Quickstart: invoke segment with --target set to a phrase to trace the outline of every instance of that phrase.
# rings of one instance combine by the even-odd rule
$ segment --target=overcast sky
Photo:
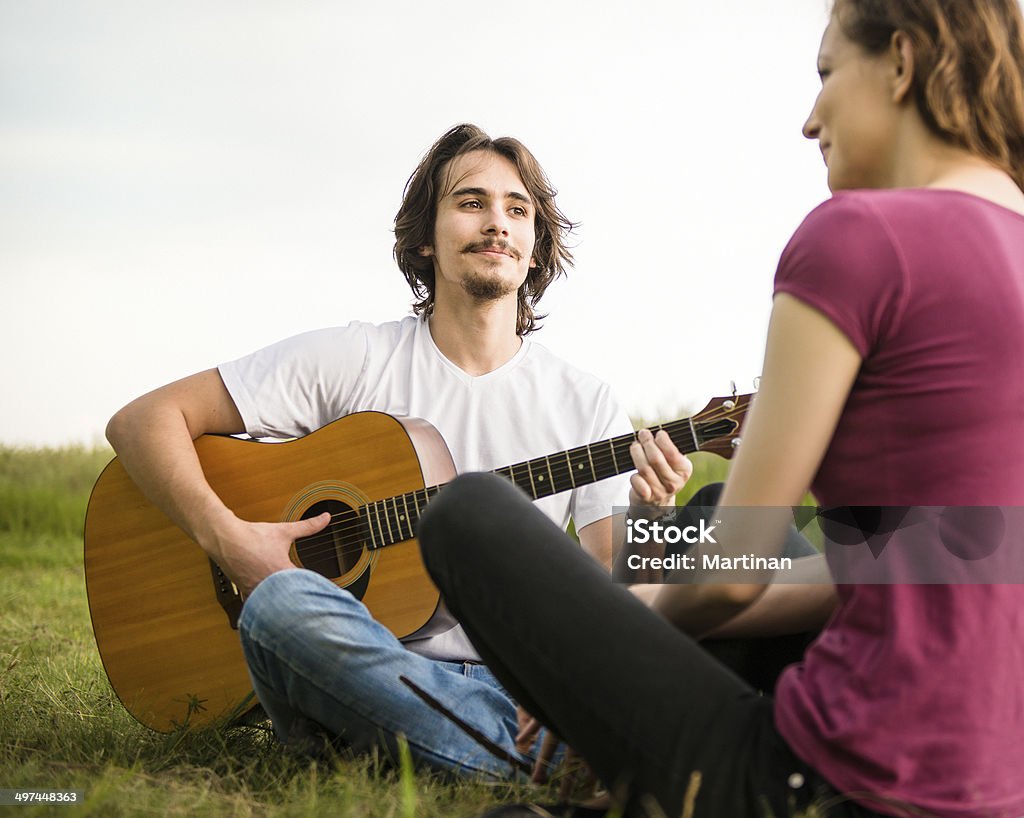
[[[575,270],[550,288],[541,306],[551,315],[534,339],[611,383],[629,413],[648,417],[698,409],[733,380],[746,392],[760,371],[774,269],[783,246],[806,212],[828,196],[821,154],[799,133],[818,88],[814,58],[827,15],[824,0],[664,0],[627,3],[529,1],[506,5],[411,2],[60,2],[0,1],[0,444],[48,444],[97,440],[114,410],[144,391],[301,331],[356,320],[386,321],[409,313],[410,293],[391,256],[393,220],[405,181],[431,141],[457,122],[475,122],[492,134],[520,137],[545,166],[568,216],[579,223]]]

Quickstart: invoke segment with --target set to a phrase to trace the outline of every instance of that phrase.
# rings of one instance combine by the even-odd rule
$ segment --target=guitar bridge
[[[243,599],[237,587],[211,558],[210,563],[216,597],[218,602],[226,613],[231,628],[237,631],[239,618],[243,605]]]

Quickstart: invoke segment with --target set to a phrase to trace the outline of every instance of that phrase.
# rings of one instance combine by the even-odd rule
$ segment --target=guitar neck
[[[635,432],[495,469],[492,473],[507,478],[534,500],[593,483],[633,470],[633,463],[629,451],[631,445],[638,437]],[[415,527],[427,502],[443,488],[443,484],[368,503],[362,507],[367,532],[368,548],[378,548],[415,537]],[[694,418],[685,418],[649,428],[654,432],[665,430],[680,451],[685,454],[699,451],[704,442],[724,437],[738,430],[739,422],[727,416],[700,423]]]
[[[537,499],[603,480],[633,470],[633,463],[629,452],[631,444],[637,439],[637,432],[624,435],[497,469],[492,472],[510,480],[533,499]],[[688,454],[699,450],[698,430],[690,417],[650,428],[655,433],[664,428],[681,452]]]

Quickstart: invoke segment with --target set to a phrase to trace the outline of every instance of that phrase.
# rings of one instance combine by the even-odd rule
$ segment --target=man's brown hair
[[[928,128],[941,138],[986,159],[1005,170],[1024,191],[1024,22],[1018,0],[836,0],[832,11],[843,33],[868,53],[878,55],[889,49],[894,32],[903,31],[911,40],[914,56],[913,94],[916,106]]]
[[[555,205],[556,192],[539,163],[522,143],[511,137],[492,138],[474,124],[460,124],[449,130],[434,143],[407,181],[401,206],[395,218],[395,236],[394,257],[410,286],[416,299],[412,307],[415,314],[432,314],[435,295],[434,258],[422,256],[421,247],[435,244],[434,233],[438,200],[448,192],[443,189],[446,170],[453,159],[473,151],[486,150],[503,157],[514,165],[533,202],[535,210],[535,244],[531,254],[535,263],[518,291],[517,334],[524,335],[539,328],[538,321],[545,316],[535,314],[534,308],[549,285],[572,264],[572,255],[566,244],[567,234],[575,227]]]

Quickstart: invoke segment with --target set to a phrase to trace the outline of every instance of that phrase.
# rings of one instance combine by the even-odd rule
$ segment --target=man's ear
[[[893,63],[892,99],[894,103],[900,104],[907,98],[913,85],[914,71],[914,54],[912,42],[906,32],[897,30],[893,33],[890,48],[890,57]]]
[[[434,248],[430,245],[423,245],[418,248],[418,253],[423,257],[432,257],[434,254]]]

